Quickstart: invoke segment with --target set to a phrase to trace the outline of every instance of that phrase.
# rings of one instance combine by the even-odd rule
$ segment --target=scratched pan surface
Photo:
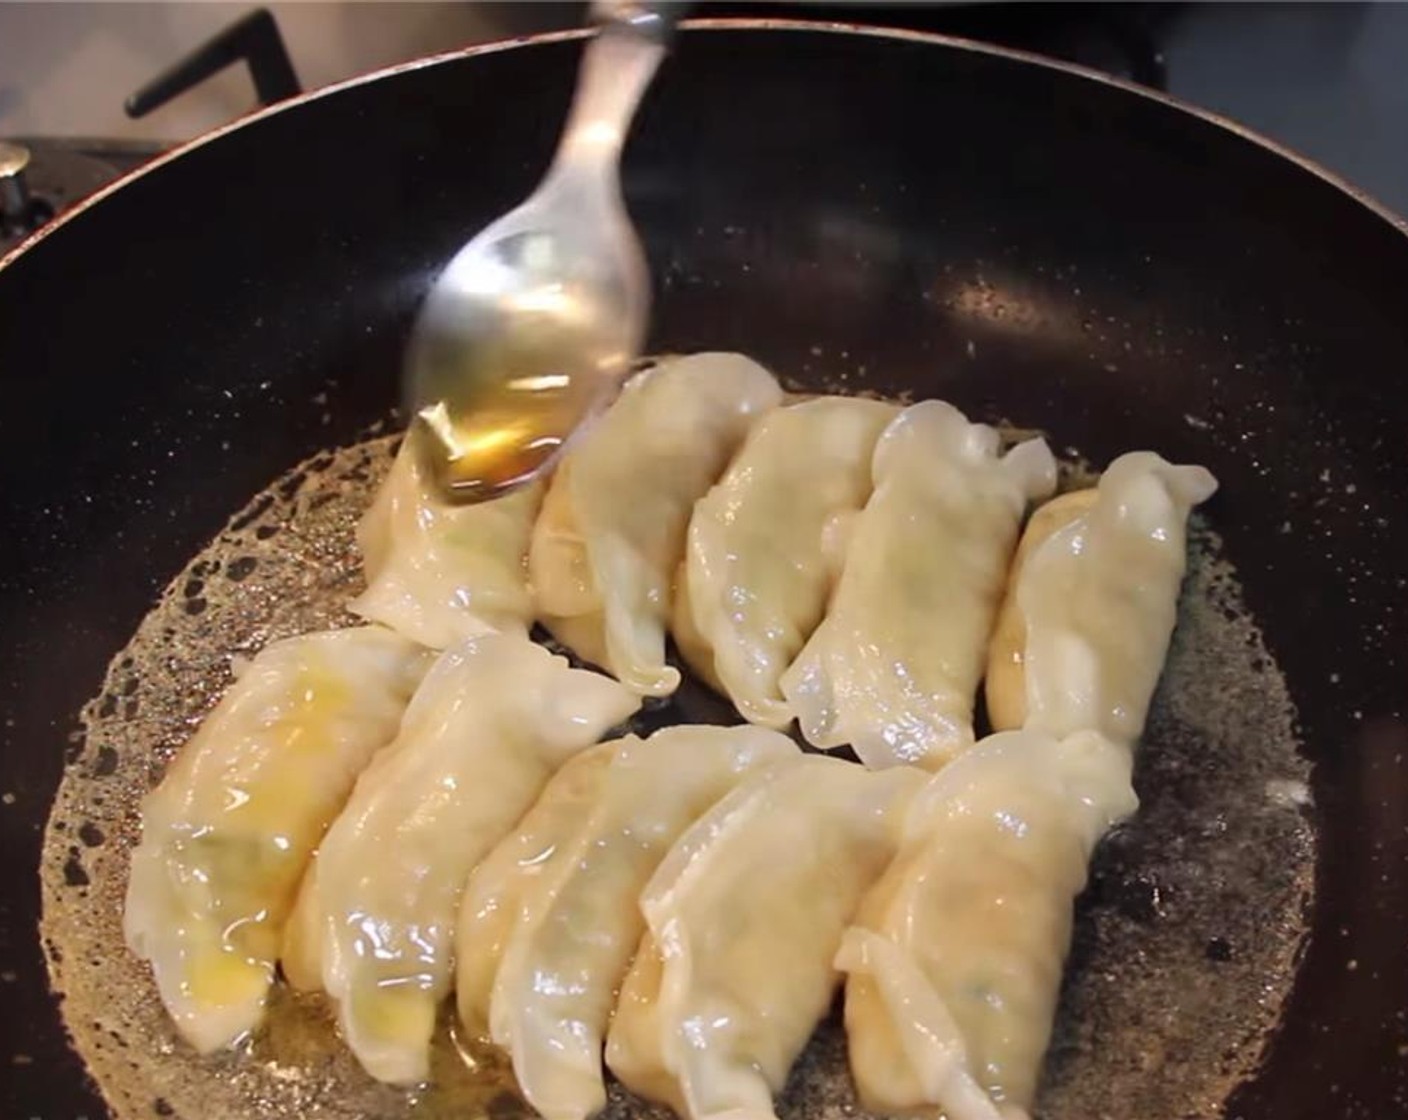
[[[1179,106],[1079,73],[945,41],[832,29],[732,24],[689,31],[649,102],[627,155],[627,191],[648,243],[659,291],[652,350],[736,348],[821,385],[844,372],[851,387],[948,398],[985,417],[1036,417],[1096,462],[1136,444],[1209,465],[1225,484],[1211,516],[1292,699],[1311,775],[1317,882],[1307,941],[1265,1060],[1229,1097],[1225,1113],[1243,1120],[1400,1115],[1408,1088],[1408,723],[1407,394],[1408,240],[1400,223],[1300,161]],[[197,145],[89,205],[0,268],[0,448],[7,534],[0,555],[0,972],[0,1112],[7,1116],[100,1117],[104,1109],[67,1042],[37,939],[39,841],[80,710],[161,589],[249,497],[319,448],[351,442],[385,414],[409,317],[436,265],[476,227],[526,194],[547,158],[569,87],[578,44],[559,37],[438,60],[294,103]]]

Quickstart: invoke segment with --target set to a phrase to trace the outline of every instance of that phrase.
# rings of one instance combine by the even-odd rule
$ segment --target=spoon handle
[[[613,175],[636,108],[667,50],[667,38],[675,23],[677,5],[626,0],[597,0],[592,12],[601,18],[599,33],[587,42],[579,74],[574,100],[555,164],[555,174],[565,177]]]
[[[680,16],[690,5],[680,0],[592,0],[591,17],[594,23],[602,29],[621,28],[661,45],[668,46]]]

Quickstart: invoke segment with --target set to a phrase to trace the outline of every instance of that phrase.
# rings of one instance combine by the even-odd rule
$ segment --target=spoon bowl
[[[413,329],[404,370],[405,397],[412,424],[429,436],[418,441],[444,491],[458,501],[490,500],[527,481],[551,465],[575,432],[608,402],[641,350],[648,322],[650,283],[644,254],[626,211],[619,181],[620,152],[637,105],[664,54],[664,24],[656,8],[613,5],[601,10],[604,27],[587,46],[569,119],[549,173],[528,200],[487,227],[455,255],[432,286]]]

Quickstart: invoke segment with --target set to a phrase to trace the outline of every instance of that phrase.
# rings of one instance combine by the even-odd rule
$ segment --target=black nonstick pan
[[[799,380],[953,400],[978,417],[1043,424],[1096,463],[1136,445],[1209,466],[1224,484],[1208,513],[1296,707],[1296,734],[1313,768],[1308,809],[1317,839],[1309,935],[1263,1061],[1210,1114],[1252,1120],[1408,1115],[1408,247],[1404,223],[1293,154],[1169,100],[1071,69],[953,41],[840,27],[738,22],[689,29],[644,107],[626,158],[627,195],[647,243],[658,291],[651,350],[738,349]],[[579,42],[558,34],[409,66],[283,105],[187,147],[80,208],[0,266],[0,442],[5,518],[0,560],[0,1087],[0,1115],[52,1119],[105,1114],[66,1038],[37,939],[39,838],[84,705],[164,583],[261,487],[317,449],[353,440],[389,411],[410,316],[438,265],[478,227],[526,195],[548,159],[570,91]]]

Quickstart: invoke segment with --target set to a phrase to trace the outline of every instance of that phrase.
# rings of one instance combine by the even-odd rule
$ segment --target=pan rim
[[[1308,172],[1369,211],[1396,232],[1408,238],[1408,219],[1342,176],[1292,148],[1230,118],[1166,93],[1081,65],[1033,53],[943,34],[838,21],[765,18],[708,18],[683,21],[681,28],[689,32],[752,31],[808,32],[916,42],[1010,60],[1093,81],[1154,102],[1224,130]],[[572,28],[492,41],[408,60],[310,90],[270,106],[257,108],[185,141],[100,188],[0,256],[0,272],[14,264],[53,233],[111,195],[173,161],[233,131],[331,95],[403,73],[459,60],[537,45],[583,39],[593,33],[589,28]]]

